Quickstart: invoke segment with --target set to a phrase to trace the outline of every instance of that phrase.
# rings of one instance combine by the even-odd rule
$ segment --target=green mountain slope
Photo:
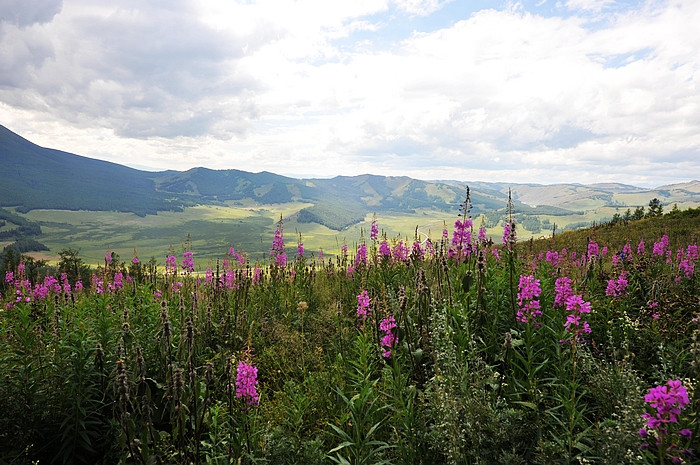
[[[39,147],[0,125],[0,155],[2,170],[2,182],[0,186],[0,206],[19,206],[18,210],[25,212],[37,208],[76,210],[99,210],[132,212],[139,215],[154,214],[160,210],[176,210],[189,203],[183,198],[171,200],[167,194],[156,192],[154,181],[148,177],[148,173],[112,163],[92,159],[56,150]]]
[[[110,211],[132,212],[141,216],[162,211],[177,211],[186,206],[236,204],[251,206],[297,202],[311,204],[299,212],[297,219],[300,223],[317,223],[335,230],[341,230],[362,221],[370,213],[414,213],[422,211],[455,212],[464,200],[465,185],[454,181],[424,181],[403,177],[371,175],[339,176],[329,179],[296,179],[267,172],[253,173],[237,170],[218,170],[195,168],[182,172],[177,171],[147,172],[38,146],[0,125],[0,157],[3,177],[0,186],[0,206],[15,206],[19,212],[42,209]],[[588,186],[577,184],[542,185],[475,182],[470,184],[473,215],[492,212],[492,223],[505,213],[509,191],[512,195],[516,213],[533,224],[531,231],[539,232],[539,226],[533,222],[545,221],[541,226],[546,230],[549,221],[562,222],[554,217],[572,216],[567,221],[585,223],[596,219],[609,218],[629,207],[645,207],[652,198],[658,198],[668,211],[675,202],[682,208],[700,205],[700,180],[686,183],[647,189],[619,184],[599,184]],[[585,216],[584,212],[596,211],[593,215]]]
[[[14,206],[21,212],[39,209],[111,211],[132,212],[141,216],[198,204],[219,204],[225,202],[243,202],[263,205],[299,202],[312,204],[300,213],[298,221],[319,223],[333,229],[340,230],[362,221],[368,212],[413,212],[417,210],[452,211],[463,200],[464,186],[421,181],[405,177],[389,177],[374,175],[340,176],[330,179],[295,179],[267,172],[253,173],[237,170],[213,170],[205,168],[195,168],[185,171],[147,172],[38,146],[0,125],[0,149],[4,178],[0,190],[0,206]],[[487,194],[471,192],[475,212],[501,208],[505,205],[506,197],[493,190]]]

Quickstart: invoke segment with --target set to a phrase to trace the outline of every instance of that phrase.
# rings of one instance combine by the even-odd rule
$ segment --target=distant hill
[[[413,212],[423,210],[454,212],[464,200],[466,184],[455,181],[423,181],[410,178],[373,175],[339,176],[329,179],[296,179],[267,172],[253,173],[237,170],[213,170],[205,168],[195,168],[185,171],[148,172],[38,146],[0,125],[0,156],[3,176],[0,185],[0,206],[15,206],[21,212],[39,209],[114,211],[129,212],[142,216],[163,211],[177,211],[196,204],[264,205],[297,202],[310,204],[296,215],[299,222],[319,223],[337,231],[360,222],[371,212]],[[626,207],[646,206],[650,199],[657,198],[666,206],[675,202],[691,205],[700,205],[700,181],[647,189],[618,184],[599,184],[588,186],[577,184],[546,185],[470,182],[472,213],[505,212],[510,188],[516,212],[521,215],[577,215],[585,211],[598,208],[609,208],[611,212]]]
[[[61,151],[39,147],[0,125],[0,157],[2,169],[2,181],[0,185],[0,206],[19,206],[18,211],[24,212],[39,208],[73,210],[96,210],[132,212],[139,215],[153,214],[163,210],[177,210],[194,201],[184,196],[176,199],[155,189],[155,183],[148,173],[116,164],[84,157]]]
[[[184,171],[147,172],[38,146],[0,125],[0,149],[4,178],[0,191],[0,206],[15,206],[21,212],[39,209],[86,210],[133,212],[141,216],[167,210],[177,210],[196,204],[246,203],[271,204],[302,202],[312,204],[299,213],[299,221],[320,223],[334,229],[340,229],[362,221],[368,212],[431,210],[452,211],[464,198],[464,186],[419,181],[406,177],[391,177],[368,175],[350,177],[340,176],[330,179],[297,179],[266,172],[254,173],[237,170],[216,170],[197,168]],[[505,207],[507,198],[497,192],[472,192],[474,213]]]

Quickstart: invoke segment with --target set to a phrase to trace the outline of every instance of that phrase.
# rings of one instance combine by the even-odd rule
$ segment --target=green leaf
[[[329,454],[335,453],[336,452],[346,447],[352,446],[353,444],[352,442],[346,441],[344,442],[343,442],[331,450],[330,449]]]
[[[516,401],[512,403],[514,403],[533,410],[537,410],[537,405],[531,402],[521,401]]]

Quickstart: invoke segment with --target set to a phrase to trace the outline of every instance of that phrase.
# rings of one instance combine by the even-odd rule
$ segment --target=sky
[[[196,167],[265,171],[298,178],[320,178],[368,173],[431,180],[482,181],[541,184],[614,182],[649,187],[700,179],[700,0],[21,0],[0,1],[0,124],[39,145],[147,170],[185,170]]]

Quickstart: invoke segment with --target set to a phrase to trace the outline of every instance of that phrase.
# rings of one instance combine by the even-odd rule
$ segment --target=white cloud
[[[121,2],[117,5],[87,0],[68,0],[47,19],[3,22],[0,31],[0,122],[43,145],[133,165],[180,169],[201,166],[271,171],[288,175],[324,176],[370,172],[421,177],[546,182],[591,179],[664,183],[700,175],[700,134],[700,102],[698,90],[700,1],[638,2],[629,9],[616,2],[569,0],[566,15],[540,16],[521,5],[464,13],[461,4],[431,0],[370,0],[354,2],[298,1]],[[669,163],[669,156],[681,161],[682,170]],[[452,15],[437,27],[437,18]],[[586,12],[596,13],[594,24]]]
[[[38,23],[45,23],[52,20],[55,15],[59,13],[62,7],[62,0],[4,0],[0,5],[0,30],[1,32],[3,23],[14,25],[20,27],[26,27]]]
[[[443,8],[445,4],[452,2],[453,0],[394,0],[398,8],[412,15],[425,16],[433,13]]]
[[[566,7],[573,10],[582,10],[595,12],[599,12],[605,8],[615,4],[617,0],[566,0]]]

